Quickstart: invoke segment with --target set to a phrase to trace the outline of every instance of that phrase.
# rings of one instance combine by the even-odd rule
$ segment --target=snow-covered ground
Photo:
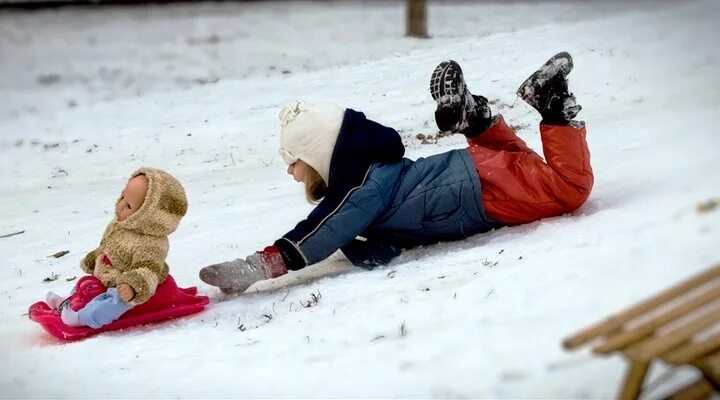
[[[0,270],[0,397],[383,397],[606,398],[614,395],[625,367],[620,358],[595,359],[584,352],[566,353],[558,346],[565,335],[720,260],[720,211],[696,212],[697,203],[720,196],[720,105],[719,2],[706,0],[690,2],[611,2],[483,4],[437,4],[429,7],[431,40],[402,39],[402,4],[379,2],[214,4],[0,14],[0,235],[20,231],[25,233],[0,239],[6,266]],[[296,97],[336,101],[400,131],[413,158],[464,145],[461,137],[442,138],[435,144],[420,144],[417,133],[433,134],[433,103],[427,91],[429,76],[436,63],[452,57],[463,65],[470,88],[489,97],[529,144],[539,149],[536,114],[513,95],[517,85],[546,58],[563,49],[576,57],[570,85],[584,109],[597,184],[587,205],[570,215],[406,252],[390,266],[369,272],[354,268],[339,254],[320,264],[257,286],[246,296],[226,297],[197,280],[197,270],[204,265],[249,254],[278,238],[310,210],[277,154],[279,108]],[[194,317],[64,345],[57,344],[22,314],[47,291],[68,292],[82,256],[98,243],[127,175],[140,165],[163,167],[181,179],[187,190],[191,209],[172,238],[168,264],[180,284],[197,285],[214,300],[206,312]],[[681,370],[652,394],[689,380],[694,372]],[[314,294],[322,296],[315,307],[301,307]],[[63,249],[71,252],[58,260],[48,256]],[[60,275],[56,281],[42,282],[50,274]],[[652,369],[653,379],[665,368]]]

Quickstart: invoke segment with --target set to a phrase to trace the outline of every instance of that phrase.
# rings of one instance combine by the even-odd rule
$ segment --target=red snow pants
[[[545,160],[527,146],[505,122],[502,116],[498,116],[492,125],[482,133],[468,140],[470,153],[473,159],[481,181],[483,204],[487,216],[496,221],[509,224],[525,223],[560,215],[576,210],[586,201],[590,194],[594,180],[586,138],[586,127],[540,125],[540,132]]]

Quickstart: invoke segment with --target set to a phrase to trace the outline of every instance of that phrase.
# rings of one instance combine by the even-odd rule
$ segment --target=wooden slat
[[[649,364],[648,362],[640,361],[630,361],[630,365],[625,378],[619,397],[622,400],[634,400],[638,398],[641,392],[643,382],[648,370]]]
[[[703,372],[707,374],[711,377],[717,381],[720,381],[720,352],[714,353],[705,357],[697,364]]]
[[[631,320],[654,308],[655,308],[692,289],[710,280],[720,277],[720,265],[716,265],[708,269],[672,286],[667,289],[620,312],[590,326],[570,336],[563,341],[563,346],[567,349],[572,349],[584,344],[598,337],[617,330],[626,322]]]
[[[706,381],[711,385],[713,389],[716,393],[720,393],[720,352],[716,352],[712,354],[707,356],[699,362],[694,365],[700,369]]]
[[[712,386],[703,378],[699,378],[698,380],[682,388],[673,394],[665,398],[665,400],[704,400],[709,398],[712,393]]]
[[[714,300],[720,299],[720,285],[711,287],[703,292],[663,312],[657,316],[629,330],[616,334],[610,336],[604,341],[593,348],[593,352],[597,354],[604,354],[621,349],[652,334],[658,329],[677,318],[687,315],[690,312]]]
[[[707,338],[698,341],[694,341],[690,343],[677,348],[667,353],[662,356],[663,360],[672,364],[690,364],[712,352],[720,350],[720,332]]]
[[[692,338],[695,334],[708,327],[720,321],[720,306],[716,306],[708,310],[702,314],[676,329],[665,334],[648,339],[626,350],[625,353],[628,357],[637,360],[649,360],[662,354],[680,345],[684,342]]]

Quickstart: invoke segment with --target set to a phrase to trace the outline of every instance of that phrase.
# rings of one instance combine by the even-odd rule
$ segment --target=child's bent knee
[[[592,192],[593,182],[592,175],[580,182],[575,182],[572,186],[572,188],[564,192],[563,201],[569,212],[579,209],[587,200]]]

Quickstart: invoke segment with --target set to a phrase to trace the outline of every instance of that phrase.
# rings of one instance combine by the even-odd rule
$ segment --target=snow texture
[[[615,394],[625,367],[620,357],[594,358],[585,351],[566,353],[559,346],[563,337],[672,283],[720,261],[720,211],[697,212],[698,203],[720,196],[720,117],[720,58],[717,48],[720,2],[708,0],[679,2],[443,3],[429,5],[429,40],[403,38],[403,2],[201,4],[88,10],[78,8],[0,15],[0,235],[25,232],[0,239],[5,268],[0,269],[0,398],[393,397],[607,398]],[[518,85],[551,55],[568,50],[576,61],[569,85],[582,107],[597,182],[588,203],[572,214],[406,252],[389,266],[371,271],[352,267],[341,254],[297,273],[255,285],[243,296],[225,296],[197,279],[197,270],[208,264],[243,257],[275,240],[309,212],[300,187],[289,178],[278,152],[279,109],[296,98],[331,101],[366,112],[369,117],[399,130],[412,158],[463,146],[463,136],[442,137],[434,144],[422,144],[417,134],[434,135],[433,102],[427,90],[430,75],[437,63],[450,58],[460,62],[470,89],[489,98],[495,113],[502,113],[531,147],[540,150],[537,113],[514,96]],[[185,185],[191,207],[172,237],[168,263],[180,286],[195,284],[213,299],[208,311],[196,316],[61,346],[23,315],[31,303],[44,298],[46,291],[69,292],[83,255],[98,244],[126,178],[139,165],[169,169]],[[696,376],[693,370],[681,369],[651,393],[657,395]],[[659,364],[651,369],[651,381],[666,369]],[[47,256],[65,249],[70,253],[59,258]]]

